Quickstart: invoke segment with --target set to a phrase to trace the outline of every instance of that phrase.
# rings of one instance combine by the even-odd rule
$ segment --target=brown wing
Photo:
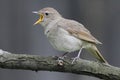
[[[60,21],[58,24],[58,26],[65,29],[66,30],[72,35],[79,39],[89,42],[97,44],[102,44],[102,43],[98,41],[95,37],[93,37],[89,31],[81,24],[75,21],[71,20],[68,20],[67,19]]]

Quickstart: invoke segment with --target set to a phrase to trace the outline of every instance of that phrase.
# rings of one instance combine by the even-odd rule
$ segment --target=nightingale
[[[62,17],[58,11],[53,8],[49,7],[45,7],[47,8],[44,8],[38,11],[33,11],[33,13],[35,13],[39,15],[39,19],[34,23],[34,25],[38,24],[42,24],[40,25],[43,26],[44,30],[44,33],[47,37],[52,46],[57,50],[69,53],[72,52],[79,50],[77,57],[74,58],[72,62],[72,63],[78,59],[80,58],[80,56],[82,49],[85,49],[92,53],[97,60],[102,63],[107,63],[107,62],[104,58],[99,51],[96,46],[98,44],[103,44],[99,41],[93,36],[92,35],[88,29],[84,27],[85,26],[80,23],[74,20],[66,19]]]

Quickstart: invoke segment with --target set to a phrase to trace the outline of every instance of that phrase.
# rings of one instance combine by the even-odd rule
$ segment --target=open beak
[[[39,24],[43,21],[44,17],[43,14],[40,14],[36,11],[32,12],[41,16],[39,18],[34,24],[34,25]]]

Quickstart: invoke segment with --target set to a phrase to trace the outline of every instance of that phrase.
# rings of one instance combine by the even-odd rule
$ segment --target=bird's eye
[[[48,14],[50,13],[45,13],[46,16],[50,15]]]

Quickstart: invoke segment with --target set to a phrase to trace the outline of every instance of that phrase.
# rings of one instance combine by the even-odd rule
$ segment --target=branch
[[[0,51],[0,68],[9,69],[17,69],[26,70],[41,71],[41,70],[46,71],[55,71],[60,72],[71,73],[85,75],[92,76],[107,80],[120,80],[120,68],[119,68],[112,66],[104,64],[98,63],[98,62],[83,60],[82,59],[77,61],[73,64],[71,64],[71,59],[67,59],[69,58],[62,60],[56,60],[59,58],[55,57],[42,57],[37,55],[33,55],[17,54],[12,54],[8,52],[1,50]]]

